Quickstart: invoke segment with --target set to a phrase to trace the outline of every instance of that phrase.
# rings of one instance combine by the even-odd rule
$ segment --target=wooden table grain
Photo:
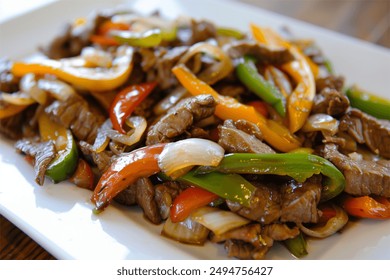
[[[239,0],[239,2],[243,2],[298,19],[317,25],[385,47],[390,49],[390,0],[292,0]],[[51,260],[55,258],[36,243],[19,229],[2,216],[0,216],[0,259],[28,260],[35,259],[43,260],[41,259]]]

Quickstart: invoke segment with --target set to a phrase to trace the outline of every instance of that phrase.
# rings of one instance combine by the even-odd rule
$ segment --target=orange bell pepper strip
[[[99,67],[95,68],[91,68],[75,65],[74,64],[75,58],[55,60],[48,59],[37,62],[16,62],[12,65],[11,72],[16,76],[20,77],[31,72],[38,75],[51,74],[57,76],[58,78],[84,89],[98,91],[106,91],[114,89],[124,84],[130,75],[133,63],[133,49],[127,46],[123,46],[117,49],[116,57],[113,61],[112,67],[108,68],[103,68]]]
[[[275,148],[283,152],[288,152],[301,146],[299,139],[294,135],[284,126],[272,120],[269,120],[256,111],[255,107],[242,104],[232,97],[220,95],[210,86],[197,78],[187,67],[181,64],[173,68],[173,72],[182,85],[193,95],[209,94],[212,95],[217,102],[215,113],[216,116],[223,120],[230,119],[235,120],[244,119],[256,124],[261,129],[264,138],[266,142]]]
[[[2,119],[13,116],[27,108],[29,106],[24,105],[20,105],[8,104],[6,106],[2,107],[0,107],[0,119]]]
[[[106,207],[117,194],[125,189],[141,177],[148,177],[160,171],[158,163],[158,157],[164,148],[166,144],[155,144],[157,145],[143,147],[121,156],[114,161],[108,169],[101,177],[93,193],[91,200],[96,206],[95,211],[98,212]]]
[[[202,188],[197,187],[193,186],[186,189],[179,194],[174,200],[170,209],[170,215],[171,221],[175,223],[180,222],[186,219],[194,210],[207,205],[218,198],[219,196]]]
[[[381,219],[390,219],[390,203],[389,199],[381,197],[375,198],[367,196],[358,197],[354,197],[348,196],[342,201],[342,206],[348,214],[354,216],[362,218]]]
[[[280,67],[296,81],[297,85],[287,100],[287,107],[289,122],[289,128],[292,133],[294,133],[302,127],[306,121],[310,113],[312,107],[315,94],[315,84],[314,75],[308,62],[306,57],[304,55],[298,48],[281,38],[277,33],[270,29],[267,29],[251,24],[251,29],[253,37],[259,42],[264,44],[288,48],[295,58],[296,59],[283,65]]]

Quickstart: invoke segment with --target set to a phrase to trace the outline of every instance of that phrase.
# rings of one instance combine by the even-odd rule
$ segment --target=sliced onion
[[[233,64],[230,58],[217,46],[204,42],[200,42],[190,47],[190,48],[186,54],[179,60],[178,64],[184,64],[188,62],[191,58],[199,53],[206,54],[210,56],[218,61],[199,74],[198,78],[209,84],[213,84],[229,75],[233,69]]]
[[[133,116],[126,119],[126,124],[131,127],[133,128],[125,134],[122,134],[113,129],[108,129],[106,132],[108,137],[117,142],[130,146],[136,143],[140,140],[144,133],[146,129],[147,125],[147,121],[143,117],[139,116]]]
[[[203,245],[207,239],[209,232],[207,228],[200,224],[196,222],[190,217],[185,220],[181,222],[175,223],[172,222],[168,216],[168,218],[163,227],[162,231],[162,235],[163,235],[177,241],[189,244]]]
[[[53,97],[61,101],[65,101],[71,96],[77,93],[75,91],[69,84],[58,80],[55,80],[43,78],[38,81],[38,86],[40,89],[50,93]]]
[[[26,93],[37,102],[40,104],[44,105],[46,103],[47,97],[47,93],[43,90],[39,88],[34,74],[30,73],[23,76],[20,82],[20,89],[24,92]]]
[[[300,223],[297,224],[301,231],[305,233],[306,235],[318,238],[325,238],[331,235],[332,235],[341,229],[347,224],[348,220],[348,216],[346,212],[341,208],[335,205],[333,205],[333,207],[336,211],[336,216],[333,217],[329,219],[325,225],[321,227],[311,228],[312,229],[307,228]]]
[[[335,119],[331,116],[326,114],[314,114],[309,117],[306,122],[302,128],[302,131],[307,132],[322,131],[330,133],[330,135],[335,135],[338,131],[339,121]]]
[[[110,119],[107,119],[99,128],[94,143],[92,147],[92,150],[98,153],[99,153],[106,149],[107,145],[109,144],[110,140],[107,135],[106,131],[110,129],[112,129],[112,125]]]
[[[37,102],[26,93],[24,92],[16,92],[11,94],[9,93],[2,92],[0,96],[0,98],[10,104],[19,105],[30,105],[34,103],[36,103]]]
[[[199,208],[192,213],[191,216],[193,220],[201,224],[210,230],[216,235],[220,235],[226,232],[250,223],[251,221],[230,211],[226,211],[216,208],[206,206]]]
[[[81,53],[81,57],[84,58],[87,63],[88,67],[99,67],[108,68],[112,66],[112,59],[111,55],[107,52],[91,47],[87,47],[83,48]]]
[[[177,171],[190,166],[198,165],[217,166],[224,156],[224,150],[221,146],[214,142],[209,140],[197,138],[190,138],[188,139],[182,140],[172,143],[167,144],[158,159],[159,166],[162,171],[169,176],[171,176]]]

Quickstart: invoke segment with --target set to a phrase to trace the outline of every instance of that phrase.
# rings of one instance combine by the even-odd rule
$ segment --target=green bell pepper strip
[[[118,43],[123,44],[127,44],[131,46],[138,47],[154,47],[160,45],[163,39],[162,33],[160,29],[154,28],[156,29],[151,29],[141,33],[130,31],[126,31],[114,30],[110,31],[109,35],[113,37]]]
[[[301,258],[307,255],[308,254],[307,249],[307,243],[302,233],[299,234],[299,235],[293,238],[282,241],[287,248],[295,257],[300,258]]]
[[[197,174],[193,170],[178,178],[177,180],[188,184],[197,186],[204,189],[216,194],[221,197],[232,201],[237,202],[244,206],[249,207],[251,206],[251,200],[253,195],[257,188],[241,176],[237,174],[225,174],[218,172],[213,172],[206,174],[201,175]]]
[[[217,34],[223,36],[232,37],[239,40],[244,38],[245,36],[243,33],[238,30],[232,28],[226,27],[217,27],[217,31],[216,29]]]
[[[78,152],[76,143],[73,138],[72,133],[67,129],[67,144],[64,150],[59,151],[57,156],[49,165],[47,169],[45,174],[55,183],[63,181],[69,178],[74,172],[77,166],[78,162]]]
[[[263,78],[258,72],[255,65],[255,59],[249,56],[244,56],[243,61],[239,62],[236,68],[236,73],[240,81],[250,90],[271,106],[283,117],[286,115],[286,100],[282,93],[274,86]]]
[[[322,202],[335,197],[343,191],[345,186],[345,179],[343,175],[332,163],[325,159],[315,155],[304,153],[265,154],[238,153],[226,154],[225,156],[217,167],[201,166],[195,170],[195,174],[204,174],[208,172],[218,171],[224,173],[255,174],[261,174],[286,175],[291,177],[301,183],[315,174],[322,173],[325,177],[321,197]]]
[[[351,106],[359,109],[377,118],[390,120],[390,100],[372,94],[367,92],[363,91],[355,86],[346,89],[346,94],[349,99]]]

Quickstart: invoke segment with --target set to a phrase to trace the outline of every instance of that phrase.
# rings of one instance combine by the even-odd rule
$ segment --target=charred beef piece
[[[348,109],[350,104],[348,99],[346,96],[335,89],[329,88],[324,88],[319,94],[315,95],[312,112],[312,114],[316,114],[320,113],[327,114],[333,116],[339,116],[344,114]]]
[[[45,111],[49,116],[52,120],[63,125],[67,128],[70,128],[77,139],[85,141],[90,144],[93,144],[97,134],[98,129],[104,121],[105,117],[97,112],[93,111],[86,101],[81,97],[77,95],[73,95],[65,101],[55,101],[47,107],[46,106]]]
[[[347,132],[354,140],[360,144],[365,144],[372,152],[388,159],[390,159],[390,121],[386,120],[379,120],[357,109],[352,109],[340,120],[339,130]]]
[[[15,148],[19,151],[34,158],[34,169],[36,176],[35,180],[39,185],[43,185],[45,177],[45,173],[50,162],[55,158],[56,154],[56,149],[53,141],[52,140],[44,142],[35,142],[31,140],[26,139],[22,139],[15,143]]]
[[[252,198],[251,202],[252,206],[250,208],[242,206],[238,203],[227,200],[227,205],[231,211],[251,220],[259,222],[262,224],[269,224],[275,222],[279,219],[281,212],[281,200],[280,195],[276,188],[268,186],[261,184],[257,184],[257,188]]]
[[[152,223],[157,224],[161,223],[161,216],[155,200],[155,188],[150,179],[148,178],[139,178],[136,182],[120,193],[115,197],[115,201],[125,205],[129,205],[138,204],[142,208],[145,215]]]
[[[4,92],[9,93],[17,92],[19,89],[19,78],[16,77],[10,72],[12,64],[10,60],[2,59],[0,57],[0,92]]]
[[[326,77],[316,79],[316,91],[317,93],[321,93],[325,88],[331,89],[338,90],[336,91],[341,92],[343,88],[344,84],[344,78],[340,76],[335,76],[331,75]]]
[[[199,95],[199,96],[187,98],[181,101],[174,107],[168,111],[166,115],[161,118],[158,122],[151,127],[147,134],[146,145],[152,145],[158,143],[163,143],[170,142],[172,138],[179,136],[183,133],[195,122],[208,117],[214,114],[216,102],[211,95]]]
[[[190,46],[198,42],[206,41],[207,39],[216,37],[216,28],[214,24],[206,20],[202,20],[198,21],[194,19],[189,19],[189,22],[184,23],[183,25],[179,27],[177,34],[178,41],[183,45]]]
[[[288,49],[282,48],[275,48],[273,49],[261,44],[259,44],[253,41],[237,41],[232,43],[225,46],[224,49],[232,59],[240,58],[246,55],[251,55],[257,58],[259,62],[262,62],[266,64],[283,64],[288,62],[294,59],[293,56]]]
[[[361,160],[355,160],[350,157],[344,155],[337,150],[337,146],[333,144],[326,144],[321,151],[322,156],[330,161],[339,169],[343,172],[346,180],[345,192],[356,196],[373,195],[377,195],[386,197],[390,197],[390,168],[386,167],[386,165],[382,163],[377,163],[373,161]]]
[[[317,205],[320,200],[322,187],[321,182],[321,176],[313,176],[301,184],[296,182],[293,180],[281,188],[281,198],[282,200],[280,221],[283,222],[310,223],[314,223],[318,222],[318,214]]]
[[[218,144],[222,146],[227,152],[232,153],[275,153],[273,149],[266,144],[261,141],[261,132],[257,126],[244,120],[237,120],[239,121],[226,120],[223,125],[218,126],[219,137]]]

